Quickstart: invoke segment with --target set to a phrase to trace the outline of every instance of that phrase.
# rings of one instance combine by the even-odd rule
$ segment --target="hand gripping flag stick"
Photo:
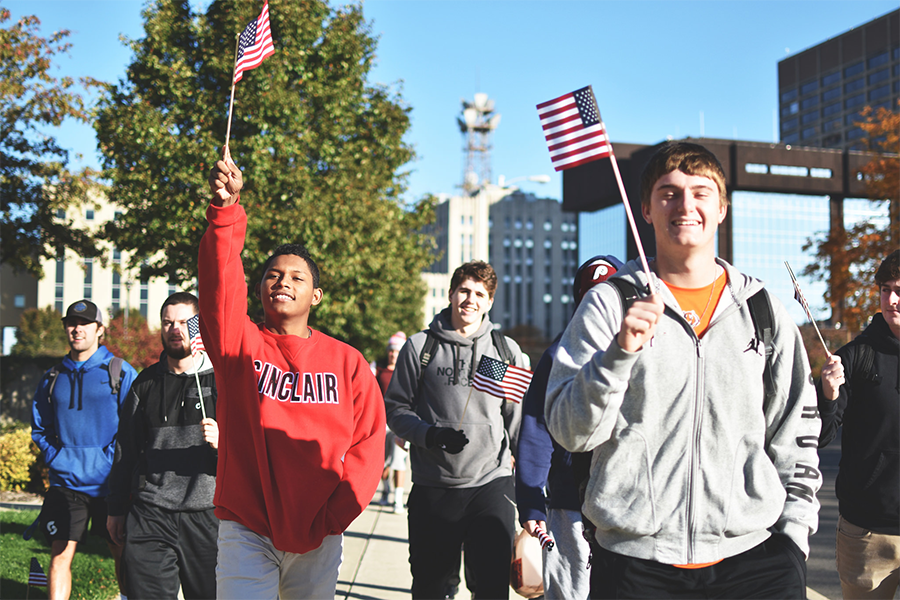
[[[830,358],[831,354],[826,345],[815,320],[812,315],[807,301],[803,295],[798,282],[787,260],[784,263],[788,271],[792,281],[794,289],[794,298],[800,303],[804,310],[807,317],[813,326],[828,357]]]
[[[588,86],[570,93],[537,105],[540,119],[555,170],[560,171],[609,156],[630,227],[634,237],[644,271],[647,275],[649,284],[653,283],[653,275],[649,267],[642,243],[607,132],[601,118],[592,86]],[[652,293],[653,285],[648,285],[648,293]]]
[[[555,547],[555,543],[551,537],[539,526],[535,524],[534,529],[542,548],[546,548],[549,553]]]

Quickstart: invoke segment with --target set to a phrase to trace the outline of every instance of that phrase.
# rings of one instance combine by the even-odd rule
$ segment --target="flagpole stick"
[[[818,327],[806,304],[801,301],[801,306],[803,307],[804,311],[814,328],[822,345],[829,359],[832,355],[825,343]],[[799,284],[787,260],[784,263],[788,271],[795,289],[799,292]]]
[[[234,79],[238,57],[240,39],[239,34],[236,39],[236,45],[235,58],[233,68],[229,107],[227,126],[225,148],[227,152],[229,146],[231,125],[232,123],[233,106],[235,91],[235,83]]]
[[[470,388],[466,403],[465,402],[464,410],[463,412],[457,428],[459,430],[461,429],[461,425],[463,421],[465,415],[471,398],[473,389],[470,384]]]
[[[200,383],[199,376],[195,362],[193,352],[191,353],[192,361],[192,366],[194,371],[195,379],[199,395],[202,418],[205,419],[207,418],[205,408],[201,385]]]

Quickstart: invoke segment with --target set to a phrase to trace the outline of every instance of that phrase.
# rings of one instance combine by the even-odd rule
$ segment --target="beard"
[[[170,342],[164,335],[161,335],[162,344],[167,355],[171,358],[178,360],[185,358],[190,354],[190,347],[185,343],[183,339],[181,341],[174,343]]]

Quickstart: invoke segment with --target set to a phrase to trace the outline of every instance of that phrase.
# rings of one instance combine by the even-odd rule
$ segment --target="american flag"
[[[28,586],[47,586],[48,582],[47,577],[36,557],[32,557],[31,559],[28,582]]]
[[[236,83],[241,80],[243,71],[258,67],[263,61],[274,53],[274,47],[271,32],[269,18],[268,3],[266,2],[259,17],[248,24],[239,37],[237,58],[235,66],[233,83]]]
[[[528,389],[533,376],[532,372],[522,368],[507,364],[492,358],[484,356],[481,360],[475,374],[473,381],[474,388],[502,399],[520,403]]]
[[[199,322],[199,314],[197,314],[188,319],[187,324],[192,355],[196,355],[199,351],[205,351],[205,347],[200,333]]]
[[[537,105],[538,112],[550,152],[553,166],[558,171],[610,156],[612,152],[591,85],[573,92]]]

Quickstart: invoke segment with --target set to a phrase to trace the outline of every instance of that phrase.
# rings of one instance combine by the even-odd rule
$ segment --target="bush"
[[[31,427],[25,424],[20,423],[2,428],[0,435],[0,491],[21,491],[31,487],[31,481],[40,452],[31,437]]]

